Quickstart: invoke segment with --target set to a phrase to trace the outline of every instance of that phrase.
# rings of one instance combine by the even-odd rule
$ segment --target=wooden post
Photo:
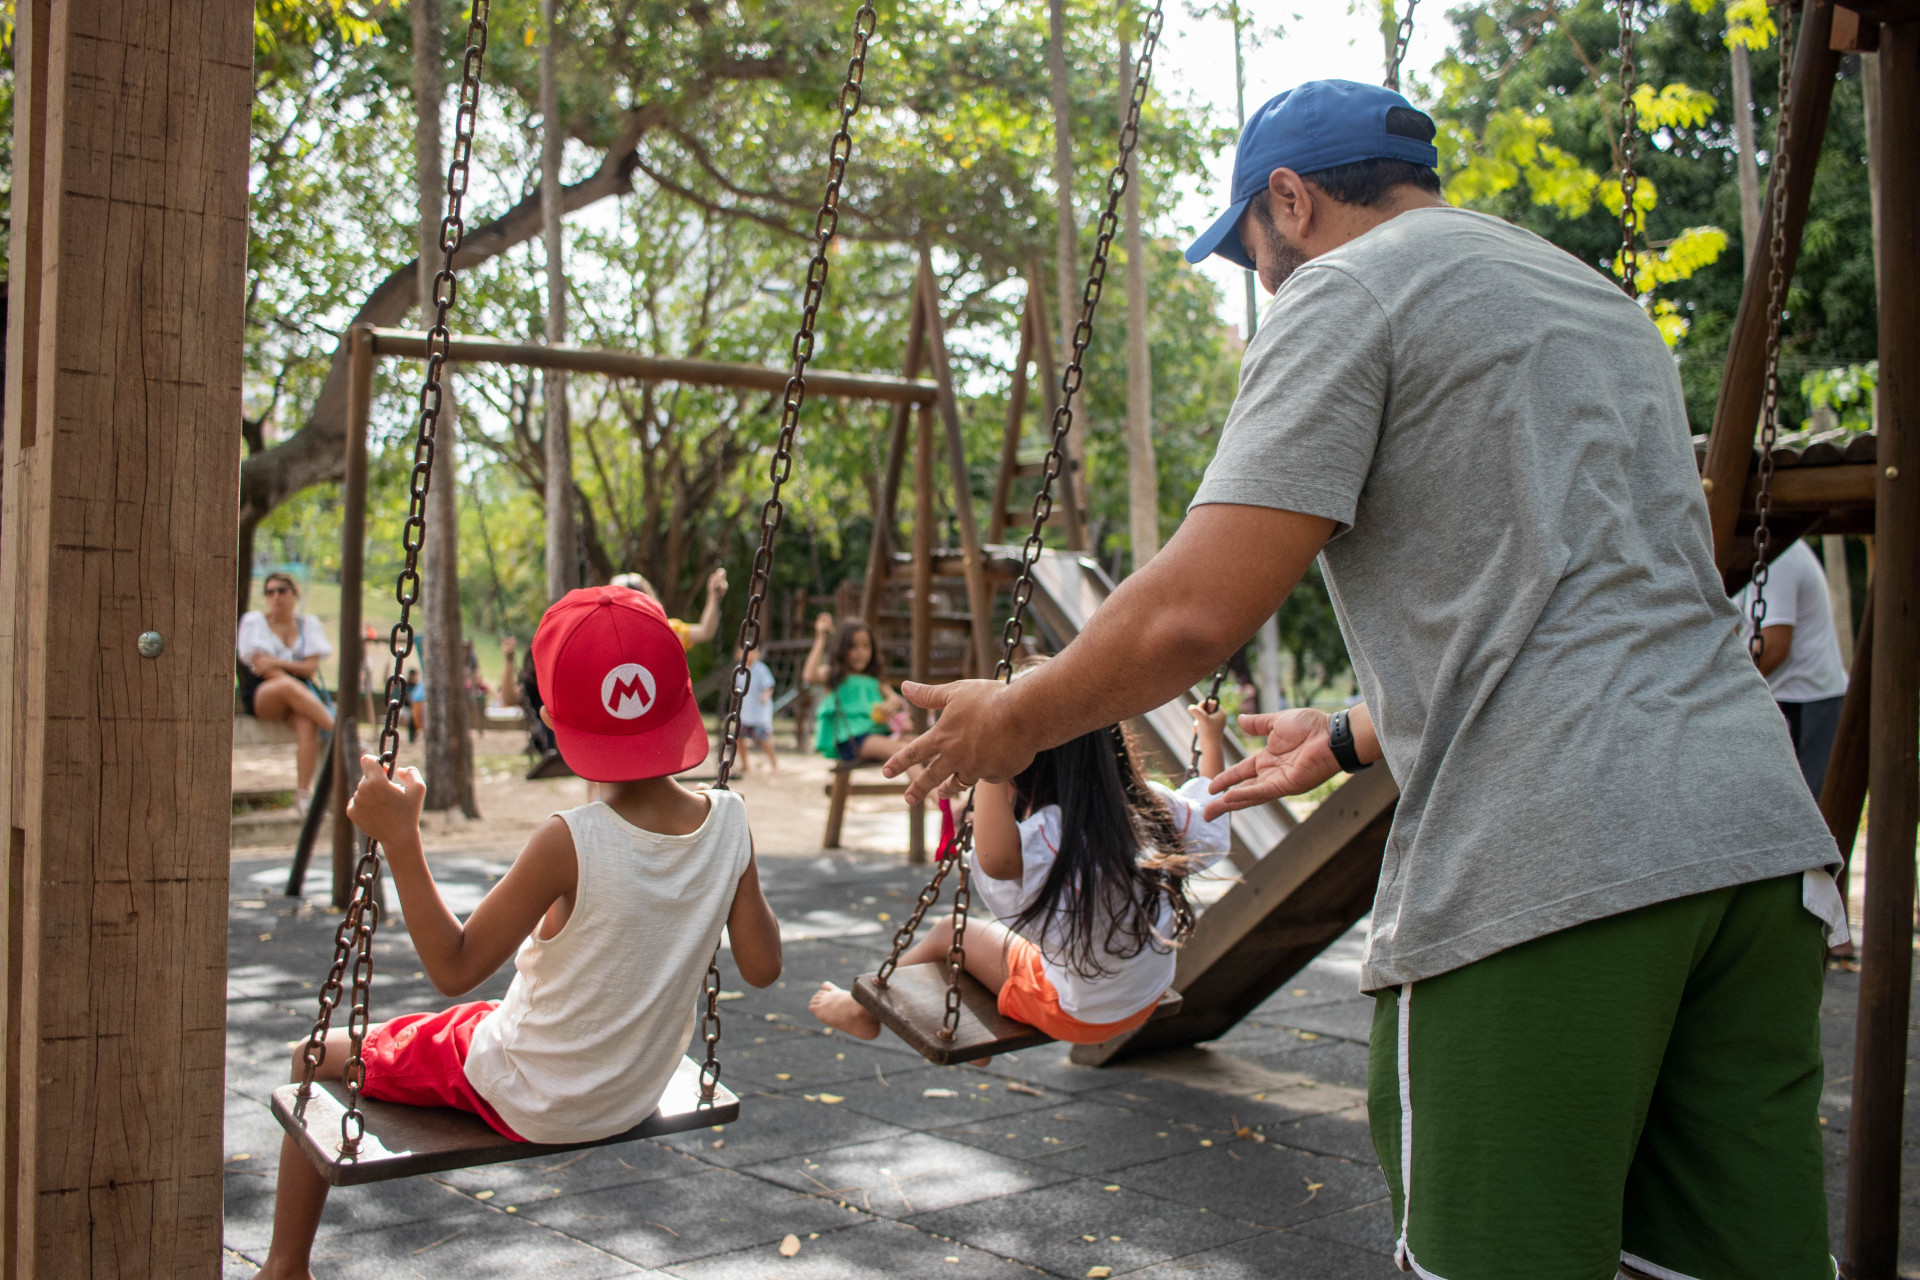
[[[1768,252],[1755,252],[1749,265],[1730,340],[1703,473],[1708,502],[1716,563],[1725,571],[1729,565],[1756,427],[1763,400],[1770,261]],[[1809,0],[1803,5],[1792,73],[1788,173],[1784,233],[1784,275],[1790,285],[1799,250],[1817,161],[1824,137],[1840,55],[1829,47],[1833,10],[1830,0]],[[1772,233],[1772,187],[1779,174],[1777,164],[1772,170],[1758,244],[1769,244]]]
[[[1021,314],[1018,350],[1012,371],[1002,452],[989,517],[987,540],[988,544],[999,544],[1007,532],[1007,517],[1018,460],[1028,389],[1027,371],[1033,352],[1034,299],[1030,287],[1029,296]]]
[[[911,676],[917,683],[929,680],[931,659],[934,501],[933,488],[933,423],[930,409],[922,405],[916,413],[915,467],[916,507],[913,547],[910,666]],[[924,806],[915,806],[910,812],[909,862],[917,865],[927,861],[924,832]],[[928,724],[926,710],[914,707],[911,720],[916,733],[925,732]]]
[[[332,840],[332,905],[343,910],[351,897],[353,869],[359,853],[355,830],[345,811],[360,776],[358,717],[362,696],[360,678],[365,649],[363,634],[364,553],[368,471],[368,439],[372,393],[373,342],[371,328],[357,325],[348,335],[348,374],[346,435],[342,497],[338,690],[334,747],[336,753]]]
[[[231,726],[252,16],[239,0],[45,0],[16,6],[16,132],[0,579],[0,824],[8,834],[4,1144],[0,1275],[202,1277],[217,1270],[221,1236],[224,1021]]]
[[[1882,290],[1879,301],[1879,418],[1875,522],[1876,570],[1871,579],[1873,688],[1869,733],[1868,873],[1849,1144],[1844,1270],[1850,1280],[1890,1280],[1896,1274],[1900,1228],[1903,1119],[1912,956],[1916,826],[1920,819],[1920,570],[1920,296],[1920,292],[1904,287]],[[1882,280],[1907,282],[1920,278],[1920,19],[1882,25],[1880,43],[1881,125],[1876,141],[1883,186]]]
[[[977,669],[983,676],[994,669],[996,659],[991,620],[992,600],[975,513],[966,453],[953,385],[953,380],[929,249],[925,241],[920,246],[919,289],[925,321],[927,349],[936,386],[936,401],[945,429],[952,497],[962,545],[963,569],[969,603],[970,629]]]
[[[1851,854],[1856,843],[1867,788],[1872,674],[1871,652],[1874,610],[1870,596],[1863,612],[1847,690],[1819,800],[1820,810],[1843,859],[1838,883],[1843,899],[1848,897]]]
[[[880,500],[874,514],[874,524],[861,600],[861,616],[871,630],[877,631],[880,593],[891,571],[893,532],[911,420],[911,405],[901,401],[892,410],[888,453]],[[917,278],[910,299],[906,353],[903,378],[909,381],[917,377],[925,359],[924,315],[919,298],[920,283]]]
[[[1029,286],[1029,295],[1035,309],[1035,350],[1037,374],[1044,389],[1043,405],[1047,424],[1044,435],[1050,443],[1055,417],[1059,411],[1061,394],[1060,379],[1046,313],[1044,295],[1034,283]],[[1056,506],[1063,509],[1065,538],[1069,550],[1086,551],[1089,546],[1085,517],[1091,508],[1078,491],[1086,483],[1086,472],[1076,469],[1077,455],[1070,449],[1057,483]],[[1036,264],[1032,274],[1033,282],[1041,279]],[[1084,427],[1079,434],[1084,439]]]

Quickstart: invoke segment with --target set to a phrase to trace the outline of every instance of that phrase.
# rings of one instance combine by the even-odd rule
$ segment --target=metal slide
[[[1235,813],[1233,862],[1240,879],[1200,912],[1194,933],[1180,952],[1174,986],[1184,998],[1180,1011],[1105,1044],[1075,1046],[1073,1060],[1092,1066],[1151,1049],[1185,1045],[1220,1037],[1356,923],[1371,907],[1398,791],[1384,767],[1354,775],[1303,822],[1278,801]],[[1072,640],[1114,587],[1096,561],[1068,552],[1046,551],[1034,568],[1033,618],[1056,650]],[[1185,768],[1191,740],[1191,720],[1184,708],[1201,696],[1198,690],[1133,722],[1136,730],[1177,773]],[[1230,734],[1226,750],[1230,764],[1243,754]]]

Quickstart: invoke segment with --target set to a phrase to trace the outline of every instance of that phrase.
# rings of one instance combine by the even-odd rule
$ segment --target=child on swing
[[[1146,778],[1124,728],[1116,724],[1038,754],[1029,768],[1006,784],[979,783],[973,799],[972,891],[997,920],[968,922],[966,970],[998,995],[999,1011],[1064,1043],[1100,1043],[1144,1024],[1173,980],[1177,947],[1191,931],[1194,920],[1184,892],[1185,877],[1218,861],[1229,850],[1229,819],[1204,820],[1208,781],[1223,768],[1224,711],[1211,714],[1190,707],[1201,742],[1200,776],[1174,790]],[[828,981],[812,996],[809,1008],[821,1021],[858,1038],[875,1039],[882,1024],[845,990]],[[942,920],[900,956],[903,966],[947,958],[954,921]]]
[[[673,778],[706,758],[709,740],[692,692],[685,655],[659,604],[636,590],[608,587],[573,590],[548,610],[531,645],[546,720],[567,763],[581,776],[602,783],[598,801],[550,817],[463,924],[442,899],[422,851],[419,826],[425,784],[414,768],[387,779],[372,755],[348,811],[355,824],[381,844],[422,966],[440,991],[453,996],[472,990],[514,955],[517,972],[504,1000],[461,1003],[441,1012],[405,1014],[370,1029],[363,1047],[366,1098],[471,1111],[508,1139],[552,1143],[591,1141],[631,1129],[654,1111],[692,1036],[707,966],[724,924],[740,976],[757,988],[773,984],[782,968],[779,926],[761,891],[742,801],[731,791],[686,789]],[[271,1247],[261,1277],[310,1279],[310,1254],[329,1186],[290,1137],[282,1145]],[[315,1079],[340,1080],[349,1050],[347,1032],[334,1029]],[[301,1079],[304,1041],[294,1055],[293,1080]]]

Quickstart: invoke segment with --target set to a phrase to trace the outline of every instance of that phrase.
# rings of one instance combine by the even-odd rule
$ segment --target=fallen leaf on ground
[[[923,1098],[934,1099],[950,1099],[958,1096],[957,1091],[947,1088],[925,1088],[923,1092]]]
[[[831,1105],[838,1104],[844,1101],[844,1098],[840,1095],[828,1093],[823,1093],[818,1096],[818,1101],[824,1104]]]
[[[1044,1096],[1043,1090],[1017,1082],[1009,1082],[1005,1087],[1008,1091],[1024,1095],[1038,1097]]]
[[[1117,1192],[1121,1190],[1120,1186],[1116,1184],[1109,1184],[1102,1187],[1103,1191],[1112,1192]]]
[[[1108,1266],[1093,1266],[1086,1274],[1089,1280],[1105,1280],[1113,1274],[1112,1268]]]
[[[776,1073],[776,1079],[780,1081],[790,1081],[793,1076],[789,1073]]]
[[[801,1249],[801,1242],[795,1234],[788,1234],[781,1240],[778,1251],[781,1256],[790,1258],[796,1255]]]
[[[744,992],[727,990],[721,990],[718,994],[719,1001],[730,1001],[744,998]]]
[[[485,1201],[493,1198],[496,1193],[492,1190],[483,1190],[475,1194],[475,1200]]]

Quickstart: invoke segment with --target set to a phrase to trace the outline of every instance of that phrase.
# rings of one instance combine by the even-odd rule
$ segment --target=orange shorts
[[[408,1105],[452,1107],[479,1115],[490,1127],[509,1139],[523,1142],[465,1077],[464,1068],[475,1026],[496,1008],[498,1002],[485,1000],[457,1005],[434,1014],[403,1014],[369,1030],[361,1053],[365,1067],[364,1096]]]
[[[1143,1025],[1153,1014],[1157,1000],[1130,1017],[1116,1022],[1096,1024],[1079,1020],[1061,1010],[1058,993],[1044,972],[1039,948],[1029,940],[1013,934],[1007,950],[1008,979],[998,995],[997,1008],[1004,1015],[1034,1027],[1056,1040],[1073,1044],[1098,1044]]]

